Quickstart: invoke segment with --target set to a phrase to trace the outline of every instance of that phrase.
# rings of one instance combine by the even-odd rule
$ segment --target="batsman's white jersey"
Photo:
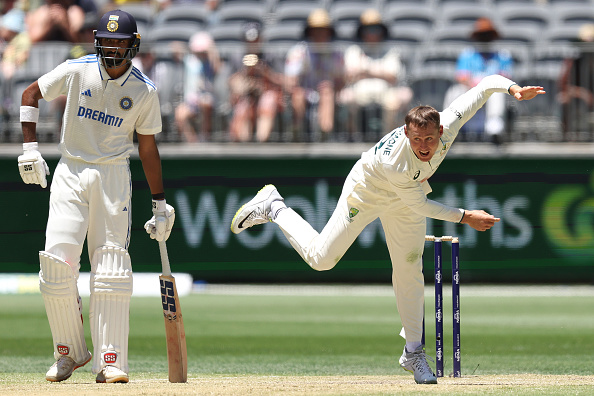
[[[111,79],[96,55],[89,55],[81,58],[66,61],[39,79],[39,85],[44,99],[50,101],[61,95],[67,95],[67,102],[63,119],[60,149],[64,158],[77,159],[96,164],[105,163],[125,163],[133,150],[133,132],[147,135],[159,133],[162,129],[159,103],[156,88],[152,82],[136,68],[132,66],[118,79]]]
[[[129,241],[130,222],[131,180],[128,163],[129,157],[134,148],[133,133],[152,135],[161,132],[160,108],[156,88],[152,82],[132,65],[119,79],[111,79],[103,65],[95,54],[76,59],[68,60],[38,79],[38,83],[44,99],[50,101],[61,95],[67,95],[60,142],[61,159],[54,172],[51,188],[50,207],[46,236],[46,251],[61,257],[77,270],[84,240],[86,236],[90,255],[99,247],[107,245],[127,249]]]
[[[389,133],[371,149],[364,153],[348,175],[336,208],[327,224],[319,234],[292,209],[281,210],[274,220],[280,227],[293,247],[310,266],[317,270],[327,270],[334,267],[364,228],[377,218],[381,219],[393,268],[393,284],[397,300],[398,310],[405,330],[407,342],[420,341],[422,332],[424,284],[422,270],[422,257],[425,239],[427,217],[455,222],[459,222],[464,214],[462,209],[450,207],[428,199],[426,195],[431,191],[427,179],[432,176],[444,159],[460,129],[487,100],[493,92],[506,92],[515,82],[500,76],[490,76],[461,96],[440,114],[444,132],[441,138],[441,147],[429,162],[421,162],[413,152],[402,126]]]

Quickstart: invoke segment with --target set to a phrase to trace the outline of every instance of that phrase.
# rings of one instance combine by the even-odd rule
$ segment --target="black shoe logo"
[[[253,211],[248,215],[238,224],[238,228],[240,229],[244,228],[243,225],[246,220],[255,212]]]

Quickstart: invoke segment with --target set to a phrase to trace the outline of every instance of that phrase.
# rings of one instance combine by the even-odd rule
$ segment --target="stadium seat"
[[[365,2],[352,2],[332,2],[329,10],[329,14],[333,22],[339,22],[348,21],[358,23],[360,19],[362,13],[369,8],[373,8],[371,5]]]
[[[383,0],[383,8],[388,7],[394,4],[405,4],[409,5],[426,4],[434,4],[434,0]]]
[[[396,45],[413,46],[422,44],[426,39],[429,34],[427,30],[423,27],[417,26],[403,27],[396,23],[393,23],[388,26],[389,32],[389,36],[388,41]]]
[[[575,59],[579,54],[579,49],[570,43],[559,43],[555,45],[540,43],[534,47],[532,56],[534,64],[540,70],[546,69],[558,71],[559,73],[566,59]]]
[[[466,47],[466,45],[428,45],[423,47],[423,51],[417,51],[413,66],[414,69],[419,68],[429,69],[441,67],[448,70],[455,69],[457,64],[457,60],[460,54]]]
[[[302,40],[303,38],[304,23],[300,22],[288,22],[284,23],[280,23],[265,27],[262,34],[263,40],[268,43],[277,46],[290,46]]]
[[[219,6],[218,11],[218,16],[221,23],[230,23],[234,22],[236,23],[255,22],[262,23],[268,6],[264,3],[254,2],[232,2],[230,3],[224,3]]]
[[[576,41],[578,37],[579,30],[581,25],[554,25],[545,30],[542,35],[542,39],[544,43],[554,44],[557,43],[571,43]]]
[[[135,3],[131,3],[129,2],[124,4],[120,4],[118,8],[129,13],[134,16],[137,23],[142,25],[149,26],[153,21],[154,14],[153,13],[153,9],[145,4]]]
[[[280,24],[298,22],[304,25],[306,22],[309,15],[314,9],[318,8],[318,4],[311,2],[290,2],[286,1],[277,5],[273,14],[274,18],[276,24]]]
[[[402,28],[413,26],[417,26],[426,29],[432,29],[436,23],[436,18],[433,6],[421,3],[419,4],[410,4],[406,2],[394,2],[385,6],[383,12],[384,23],[388,25],[397,25]]]
[[[429,36],[429,38],[432,42],[439,45],[448,44],[470,44],[471,42],[470,36],[471,36],[473,26],[471,25],[463,25],[443,26],[436,28],[429,34],[425,33]]]
[[[438,12],[438,22],[442,27],[463,26],[473,26],[476,20],[481,17],[489,17],[497,24],[495,18],[492,17],[493,11],[492,7],[479,3],[465,3],[455,2],[447,3],[448,2],[442,4]]]
[[[211,34],[217,45],[222,44],[239,44],[243,45],[244,42],[243,37],[243,24],[235,22],[231,22],[225,23],[222,22],[209,28],[209,33]]]
[[[549,26],[551,22],[552,16],[549,8],[545,6],[521,3],[502,3],[497,8],[497,13],[501,27],[522,27],[527,26],[541,31]]]
[[[370,5],[364,2],[356,2],[346,1],[344,2],[334,2],[331,4],[329,14],[333,22],[335,29],[337,38],[344,40],[355,40],[356,30],[359,24],[361,14],[367,9],[372,7]]]
[[[70,58],[70,52],[72,48],[72,44],[67,42],[57,41],[50,41],[46,42],[41,42],[31,46],[27,60],[23,66],[18,70],[26,74],[40,76],[50,71],[61,63]]]
[[[194,24],[197,30],[202,30],[207,25],[208,11],[203,7],[198,5],[185,3],[179,4],[173,4],[166,8],[157,15],[155,19],[154,26],[169,25],[181,23],[189,25]]]
[[[201,29],[197,28],[194,23],[177,23],[175,24],[158,24],[152,27],[148,35],[148,41],[155,44],[175,41],[180,41],[187,43],[192,35]]]
[[[580,26],[587,23],[594,23],[594,5],[590,5],[589,7],[585,7],[581,4],[569,3],[558,3],[551,5],[550,12],[553,17],[553,22],[561,26]]]
[[[497,6],[504,4],[513,3],[515,4],[520,3],[525,4],[523,3],[534,5],[535,1],[536,0],[491,0],[494,5]]]
[[[505,28],[499,29],[500,34],[500,38],[497,42],[501,45],[531,45],[537,41],[541,37],[541,32],[539,28],[528,26],[506,26]]]
[[[441,112],[443,106],[444,98],[447,91],[455,81],[455,67],[450,68],[446,68],[441,65],[432,65],[427,67],[419,67],[411,70],[410,77],[410,85],[415,93],[415,103],[432,106]]]

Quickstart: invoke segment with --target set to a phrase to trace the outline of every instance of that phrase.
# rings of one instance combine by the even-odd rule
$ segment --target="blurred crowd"
[[[338,37],[335,22],[326,8],[311,7],[291,40],[272,40],[267,31],[267,17],[256,20],[248,15],[222,27],[229,33],[236,27],[236,41],[213,33],[221,23],[221,0],[5,0],[1,2],[0,39],[0,68],[2,127],[1,142],[19,142],[18,116],[19,94],[25,86],[64,60],[94,53],[93,32],[99,16],[110,9],[141,6],[130,11],[137,19],[142,37],[139,55],[133,59],[134,65],[157,84],[165,131],[159,138],[171,142],[278,142],[373,141],[403,123],[404,116],[410,108],[420,104],[430,104],[442,111],[454,97],[474,86],[485,75],[497,73],[512,79],[526,77],[516,65],[518,56],[497,42],[501,39],[501,30],[494,21],[485,16],[474,19],[463,46],[458,45],[450,61],[454,69],[442,67],[428,72],[414,61],[425,48],[412,46],[403,52],[379,9],[360,3],[348,37]],[[512,140],[511,120],[521,120],[524,113],[541,117],[539,121],[526,117],[515,124],[527,139],[561,141],[594,141],[593,49],[583,43],[594,42],[594,24],[585,23],[574,38],[576,50],[563,55],[555,75],[547,75],[546,86],[537,72],[527,83],[544,86],[550,94],[546,102],[527,111],[510,104],[505,95],[493,95],[488,104],[461,132],[461,139],[499,144]],[[167,9],[189,10],[188,6],[202,10],[203,22],[189,30],[187,20],[161,22],[169,36],[158,36],[158,26],[144,21],[147,11],[155,22],[165,18]],[[57,141],[64,102],[56,101],[43,108],[41,121],[50,132],[39,139]],[[538,136],[538,128],[552,132],[543,138]]]

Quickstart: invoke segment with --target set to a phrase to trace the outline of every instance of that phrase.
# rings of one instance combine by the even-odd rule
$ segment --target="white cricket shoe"
[[[231,231],[236,234],[238,234],[246,229],[259,224],[263,224],[271,220],[270,215],[271,203],[277,200],[284,201],[274,185],[266,185],[257,193],[255,197],[240,208],[236,213],[231,224]]]
[[[405,370],[413,373],[416,384],[437,384],[437,379],[427,362],[426,357],[427,359],[424,349],[424,345],[421,345],[416,348],[414,352],[408,352],[405,347],[402,355],[399,360],[400,366]]]
[[[87,354],[86,360],[81,363],[76,363],[71,357],[67,356],[61,356],[50,368],[46,374],[46,381],[57,382],[63,381],[69,378],[72,374],[74,370],[87,364],[92,358],[92,354],[87,350],[88,356]]]
[[[96,380],[97,383],[128,383],[129,379],[128,374],[124,372],[118,368],[110,365],[105,365],[97,375]]]

